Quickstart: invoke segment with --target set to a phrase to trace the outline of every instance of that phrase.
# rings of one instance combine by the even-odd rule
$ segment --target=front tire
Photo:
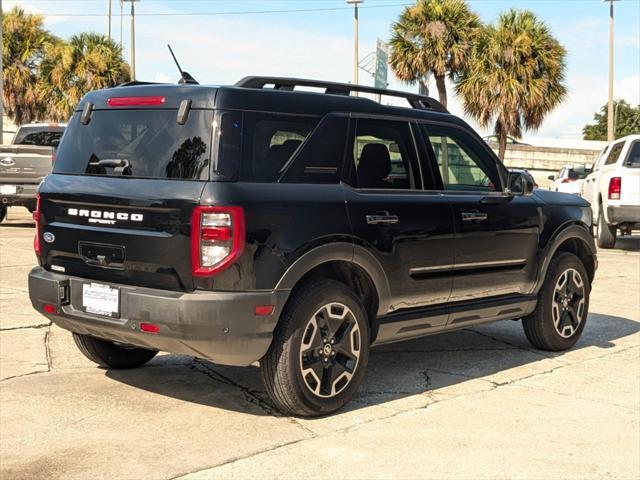
[[[607,224],[602,211],[602,205],[599,210],[596,228],[596,233],[597,243],[598,247],[607,249],[615,247],[616,237],[616,227],[612,227]]]
[[[267,353],[260,362],[262,378],[267,392],[278,409],[285,414],[301,416],[316,416],[332,413],[347,404],[355,394],[364,377],[369,355],[370,332],[367,316],[360,300],[345,284],[332,280],[320,280],[300,286],[285,308],[275,332],[272,343]]]
[[[589,280],[585,267],[577,256],[567,252],[560,252],[554,256],[548,268],[542,288],[538,296],[538,303],[535,310],[529,315],[523,318],[523,326],[526,337],[533,346],[540,349],[552,351],[560,351],[569,349],[578,341],[585,326],[588,314],[590,287]]]
[[[104,368],[117,369],[125,369],[138,367],[148,362],[159,352],[137,347],[120,346],[110,341],[99,339],[95,337],[73,333],[74,340],[79,350],[90,360]]]
[[[1,223],[5,220],[7,213],[8,208],[6,205],[2,204],[0,206],[0,223]]]

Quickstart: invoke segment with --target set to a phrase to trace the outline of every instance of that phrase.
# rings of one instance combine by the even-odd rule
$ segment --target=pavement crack
[[[503,339],[487,334],[471,328],[466,328],[462,330],[465,330],[474,333],[478,335],[504,344],[516,349],[522,350],[542,357],[548,359],[552,359],[564,364],[565,362],[559,359],[557,355],[549,355],[533,349],[514,344]]]
[[[243,394],[246,401],[257,406],[264,411],[267,415],[274,416],[281,416],[275,409],[275,408],[260,398],[255,392],[225,376],[215,370],[201,360],[194,358],[193,362],[187,365],[186,367],[205,375],[212,379],[230,386],[238,388]]]
[[[27,329],[38,329],[50,327],[53,324],[50,322],[46,323],[33,325],[29,325],[16,327],[0,328],[0,331],[9,331]]]
[[[38,371],[30,372],[28,373],[11,376],[1,379],[0,378],[0,383],[3,383],[7,381],[19,378],[36,375],[41,374],[48,373],[51,371],[49,370],[40,370]]]
[[[294,440],[256,451],[246,455],[233,457],[221,463],[204,468],[200,468],[196,470],[182,473],[174,477],[171,477],[170,480],[174,480],[203,471],[221,467],[254,457],[260,455],[268,453],[272,451],[308,440],[308,438],[303,438]]]
[[[48,372],[52,371],[53,369],[52,358],[50,346],[51,327],[50,323],[45,333],[44,342],[45,353],[47,364]]]

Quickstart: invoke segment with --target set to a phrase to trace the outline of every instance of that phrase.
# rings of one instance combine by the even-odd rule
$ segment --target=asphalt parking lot
[[[0,475],[2,479],[38,478],[65,479],[354,478],[640,478],[640,236],[620,240],[616,249],[599,253],[600,266],[592,292],[590,313],[584,335],[573,350],[560,354],[537,351],[528,346],[519,322],[510,321],[373,349],[365,382],[359,394],[344,412],[325,418],[308,420],[283,417],[274,412],[260,382],[258,369],[223,367],[189,357],[162,354],[138,370],[110,371],[96,368],[77,351],[70,334],[52,325],[32,309],[27,294],[27,273],[36,261],[32,251],[33,228],[27,210],[11,209],[0,229]]]

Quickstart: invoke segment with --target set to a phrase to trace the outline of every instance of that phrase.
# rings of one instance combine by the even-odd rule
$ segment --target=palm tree
[[[567,91],[563,83],[564,77],[566,51],[552,35],[547,26],[529,11],[518,11],[513,9],[500,16],[496,24],[487,26],[475,44],[471,61],[456,86],[456,93],[462,97],[465,112],[475,118],[484,129],[494,122],[494,132],[498,137],[500,159],[504,158],[507,136],[520,137],[523,129],[538,129],[546,115],[565,99]]]
[[[107,88],[129,80],[130,76],[129,66],[123,57],[121,46],[107,37],[99,34],[91,33],[82,33],[72,37],[68,42],[55,45],[48,49],[41,67],[42,76],[46,83],[46,87],[43,91],[43,95],[48,99],[47,114],[53,120],[67,120],[72,114],[75,107],[86,93],[92,90]]]
[[[41,83],[39,73],[39,67],[43,59],[46,48],[59,43],[58,39],[43,28],[43,17],[39,15],[26,14],[20,7],[14,7],[3,17],[3,67],[4,101],[7,115],[16,123],[20,124],[40,119],[45,106],[40,95]]]
[[[414,6],[406,7],[396,22],[392,26],[390,65],[396,77],[409,84],[419,83],[425,89],[428,76],[434,74],[440,101],[446,108],[447,96],[445,81],[447,74],[454,82],[466,65],[472,48],[472,44],[481,25],[478,15],[471,11],[464,0],[418,0]]]

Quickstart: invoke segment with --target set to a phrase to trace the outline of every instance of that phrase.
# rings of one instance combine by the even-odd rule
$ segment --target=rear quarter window
[[[291,159],[311,132],[319,122],[320,118],[292,115],[271,113],[243,112],[243,122],[242,163],[240,177],[241,181],[273,183],[277,182]]]

